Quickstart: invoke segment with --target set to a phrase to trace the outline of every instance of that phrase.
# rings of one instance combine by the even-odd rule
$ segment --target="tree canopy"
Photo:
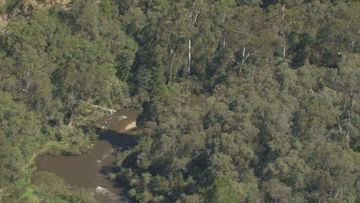
[[[94,110],[93,105],[120,110],[128,105],[142,109],[137,119],[138,144],[133,149],[118,154],[116,166],[121,169],[116,175],[117,182],[128,187],[128,196],[136,202],[360,202],[360,23],[360,2],[356,0],[308,0],[304,1],[264,0],[173,0],[101,0],[51,1],[7,0],[0,2],[0,18],[8,22],[0,30],[0,202],[94,202],[87,190],[71,188],[52,174],[40,173],[37,180],[43,187],[35,186],[32,182],[35,157],[45,149],[67,154],[78,154],[86,151],[99,130],[97,120],[104,114]]]

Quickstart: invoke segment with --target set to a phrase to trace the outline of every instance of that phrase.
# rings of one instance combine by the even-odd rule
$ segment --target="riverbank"
[[[57,155],[61,155],[62,151],[66,151],[69,152],[70,150],[69,146],[66,143],[62,142],[49,141],[42,146],[37,152],[32,155],[25,167],[28,174],[25,175],[25,179],[27,187],[24,189],[25,193],[21,196],[19,201],[24,202],[38,203],[42,201],[40,201],[39,193],[43,193],[44,188],[40,185],[34,184],[34,174],[38,171],[37,164],[37,159],[41,156],[48,154]],[[61,188],[59,182],[55,188],[60,188],[62,193],[67,193],[67,195],[76,196],[81,194],[82,195],[87,198],[87,200],[91,201],[91,197],[86,197],[87,196],[92,194],[84,195],[88,192],[85,190],[78,191],[78,189],[74,188],[69,188],[69,194],[64,188],[69,187],[64,184]],[[93,148],[94,144],[90,142],[88,145],[88,150],[91,150]],[[74,151],[72,154],[79,153]],[[35,176],[40,177],[40,175],[38,174]],[[58,182],[60,181],[55,181]]]
[[[122,192],[122,188],[115,185],[113,181],[108,178],[112,174],[117,172],[118,168],[113,166],[113,164],[117,151],[121,151],[130,148],[136,144],[136,138],[126,134],[136,128],[136,117],[139,111],[131,110],[122,110],[103,120],[103,122],[108,124],[99,137],[99,139],[94,140],[87,151],[78,155],[71,156],[54,153],[48,154],[49,150],[53,150],[53,147],[59,148],[60,146],[53,143],[48,143],[37,155],[32,158],[36,165],[36,172],[45,172],[54,174],[63,180],[67,185],[78,188],[83,188],[92,192],[95,197],[101,202],[112,203],[127,202],[127,196],[120,195]]]

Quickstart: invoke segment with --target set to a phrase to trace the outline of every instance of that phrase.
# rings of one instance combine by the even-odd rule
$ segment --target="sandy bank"
[[[125,126],[124,130],[125,132],[133,129],[136,128],[136,121],[134,121]]]

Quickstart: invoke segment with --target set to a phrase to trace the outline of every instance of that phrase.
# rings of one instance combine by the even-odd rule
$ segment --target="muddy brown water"
[[[138,111],[134,110],[122,110],[124,111],[119,111],[102,121],[107,128],[105,132],[101,134],[100,138],[93,143],[94,147],[86,153],[84,154],[74,156],[54,155],[42,155],[37,158],[37,171],[44,171],[53,173],[62,178],[69,185],[93,190],[96,198],[101,202],[106,203],[112,203],[129,202],[129,200],[124,193],[123,189],[107,178],[107,174],[116,172],[118,169],[113,167],[112,164],[115,159],[115,154],[114,152],[132,147],[136,144],[136,140],[133,136],[129,135],[130,132],[126,130],[128,125],[134,125]]]

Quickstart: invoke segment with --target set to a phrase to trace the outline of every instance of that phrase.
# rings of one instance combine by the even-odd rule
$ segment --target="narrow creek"
[[[117,168],[112,167],[112,163],[115,159],[115,152],[119,150],[125,150],[128,148],[133,147],[136,143],[136,139],[128,133],[136,126],[136,117],[139,111],[133,110],[124,110],[117,112],[108,118],[104,120],[107,130],[102,133],[99,139],[94,142],[94,147],[86,153],[75,156],[51,155],[43,155],[39,156],[36,163],[38,171],[44,171],[53,173],[62,178],[66,183],[70,185],[93,190],[97,199],[103,203],[115,203],[130,202],[128,198],[123,194],[123,189],[107,178],[107,174],[116,172]]]

